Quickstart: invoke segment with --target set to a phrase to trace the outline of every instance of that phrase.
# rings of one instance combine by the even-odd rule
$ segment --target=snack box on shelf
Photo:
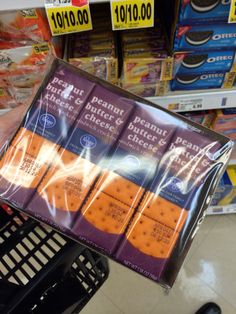
[[[187,50],[191,51],[206,50],[214,50],[218,49],[227,50],[236,48],[236,28],[234,24],[213,24],[205,23],[202,25],[191,25],[183,26],[177,25],[172,39],[174,51],[183,51]]]
[[[140,48],[136,50],[124,51],[123,56],[123,70],[122,81],[129,83],[154,83],[158,81],[167,81],[171,79],[172,75],[172,66],[173,62],[171,57],[168,57],[167,51],[157,51],[147,50]]]
[[[173,78],[179,74],[187,74],[191,73],[191,74],[219,72],[236,72],[236,50],[230,50],[225,49],[221,50],[211,51],[189,52],[178,52],[174,54]]]
[[[165,94],[168,91],[169,85],[167,81],[158,81],[155,83],[140,83],[128,82],[121,80],[121,84],[120,84],[122,88],[136,95],[143,97],[148,97],[161,96]]]
[[[191,71],[189,74],[177,74],[173,80],[172,80],[170,85],[172,91],[181,90],[191,90],[208,89],[225,88],[229,88],[233,87],[233,82],[236,75],[236,73],[232,72],[222,73],[223,72],[207,73],[197,73],[199,74],[193,73],[192,75]]]
[[[212,199],[211,206],[218,206],[216,205],[223,206],[236,204],[236,165],[231,165],[229,166],[228,166],[223,176],[220,181],[214,194]]]
[[[233,110],[228,110],[225,109],[221,110],[217,110],[216,113],[216,117],[212,126],[213,129],[217,132],[219,132],[230,138],[235,141],[236,139],[236,112]]]
[[[202,125],[209,128],[211,127],[216,115],[216,114],[215,110],[207,110],[209,111],[204,111],[188,112],[180,113],[192,121],[194,121],[194,122]]]
[[[5,202],[49,224],[71,237],[91,247],[143,275],[167,287],[172,286],[189,248],[198,227],[198,222],[203,219],[205,211],[209,204],[215,188],[224,171],[232,149],[232,142],[227,138],[191,121],[93,76],[58,59],[54,59],[46,76],[20,126],[1,156],[0,165],[0,198]]]
[[[229,15],[231,0],[176,0],[175,2],[176,18],[179,24],[185,25],[192,24],[203,24],[211,22],[225,22],[227,23]],[[167,6],[172,4],[169,3],[174,0],[165,0]]]
[[[90,32],[84,32],[70,35],[67,39],[66,50],[66,59],[72,64],[87,72],[100,78],[116,84],[118,80],[118,68],[117,47],[116,36],[114,32],[110,31],[110,28],[107,28],[106,23],[101,25],[100,29],[96,29]]]
[[[121,33],[122,58],[123,60],[122,80],[125,84],[132,83],[139,83],[140,86],[144,83],[155,83],[161,80],[163,81],[171,79],[172,69],[172,58],[169,57],[167,49],[168,43],[161,24],[159,20],[157,20],[153,29],[149,29],[145,31],[141,30],[132,30]]]

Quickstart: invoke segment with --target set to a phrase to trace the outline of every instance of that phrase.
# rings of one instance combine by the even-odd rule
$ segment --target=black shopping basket
[[[0,206],[0,314],[13,313],[11,314],[43,313],[64,314],[79,313],[80,311],[100,287],[108,277],[109,271],[108,263],[107,259],[79,244],[64,237],[48,227],[39,223],[16,211],[12,210],[5,206]]]

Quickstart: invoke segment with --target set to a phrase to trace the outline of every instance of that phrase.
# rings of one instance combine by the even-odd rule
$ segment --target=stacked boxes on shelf
[[[222,134],[228,137],[236,144],[236,111],[233,107],[232,109],[227,109],[217,110],[216,113],[216,117],[212,126],[212,129],[217,132]],[[236,147],[234,144],[234,148],[231,157],[232,159],[236,159]]]
[[[182,113],[182,115],[195,122],[201,124],[218,132],[224,135],[229,137],[232,141],[236,141],[236,109],[224,109],[222,110],[218,110],[200,111],[187,113]],[[236,204],[236,166],[235,164],[227,167],[227,168],[214,194],[212,199],[211,206],[224,206]],[[231,155],[231,159],[235,160],[236,156],[235,145],[233,151]],[[216,208],[216,213],[218,213],[218,208]],[[222,211],[220,208],[220,212]]]
[[[144,97],[162,95],[167,88],[167,82],[171,77],[171,66],[172,64],[168,55],[166,37],[164,33],[163,28],[159,20],[156,20],[154,28],[148,29],[129,30],[121,33],[121,40],[123,61],[121,81],[121,86],[131,92]]]
[[[211,204],[213,206],[222,206],[231,205],[235,204],[236,207],[236,165],[230,165],[228,167],[219,183],[219,184],[213,196]]]
[[[190,120],[209,128],[211,128],[211,127],[216,115],[216,112],[213,110],[208,110],[210,111],[205,111],[187,112],[181,114],[183,115]]]
[[[227,24],[231,1],[215,0],[176,0],[175,7],[176,14],[174,18],[175,22],[171,33],[174,56],[174,64],[173,79],[171,85],[171,90],[190,90],[216,88],[229,88],[233,86],[236,69],[236,60],[235,56],[236,46],[236,28],[234,24]],[[167,0],[166,5],[171,4]]]
[[[83,32],[75,34],[68,36],[67,49],[65,57],[70,63],[91,74],[115,84],[117,84],[118,80],[118,68],[117,47],[115,33],[110,29],[112,29],[110,20],[104,18],[104,16],[96,15],[93,18],[93,31],[87,32]]]

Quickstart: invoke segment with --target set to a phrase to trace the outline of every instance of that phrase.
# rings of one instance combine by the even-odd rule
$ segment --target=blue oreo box
[[[188,24],[201,23],[207,21],[218,21],[227,22],[230,10],[231,0],[179,0],[179,10],[178,23],[184,25]]]
[[[236,48],[236,28],[235,24],[206,24],[204,25],[178,26],[175,33],[174,44],[174,51],[188,51],[209,50],[222,49],[226,48],[228,49],[232,48]]]
[[[176,53],[174,57],[174,63],[173,78],[178,74],[187,74],[191,72],[196,74],[200,73],[223,72],[230,72],[234,64],[236,64],[236,50],[217,50],[215,51],[209,51],[193,52],[195,53],[190,52],[186,52]]]
[[[225,76],[225,73],[211,73],[209,74],[178,74],[171,82],[171,89],[172,91],[179,90],[193,90],[202,89],[217,88],[221,88],[223,84]]]

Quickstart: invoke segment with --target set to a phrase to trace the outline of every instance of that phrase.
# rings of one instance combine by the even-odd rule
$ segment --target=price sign
[[[231,0],[231,4],[229,16],[228,23],[236,23],[236,0]]]
[[[53,36],[76,32],[87,31],[92,29],[92,25],[89,5],[87,1],[83,2],[81,0],[80,6],[77,6],[77,1],[65,0],[45,0],[45,5],[48,19],[51,31]],[[72,4],[76,2],[76,6]]]
[[[113,30],[118,30],[134,28],[145,28],[154,26],[154,0],[111,0],[110,4],[111,8],[112,24]]]

